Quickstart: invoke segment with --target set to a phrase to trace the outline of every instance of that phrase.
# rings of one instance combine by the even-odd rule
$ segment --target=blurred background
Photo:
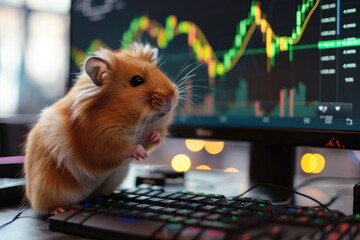
[[[39,114],[41,110],[64,95],[68,81],[69,57],[69,13],[71,0],[0,0],[0,117],[3,121],[11,123],[16,115],[16,121],[32,119],[34,115]],[[160,164],[171,166],[175,171],[202,170],[213,170],[232,173],[247,174],[249,153],[249,144],[240,142],[204,141],[198,141],[170,138],[143,163],[145,167],[149,164]],[[319,149],[303,147],[298,147],[296,157],[296,183],[316,177],[360,177],[360,169],[359,152],[336,149]],[[6,146],[20,142],[15,139],[0,140],[4,153]],[[14,151],[6,153],[13,154],[18,154]],[[330,184],[339,184],[339,180],[337,183],[329,182]]]
[[[16,114],[31,114],[38,113],[45,106],[49,105],[64,94],[66,82],[68,78],[69,34],[69,18],[70,0],[64,0],[60,1],[52,0],[0,0],[0,116],[4,117]]]

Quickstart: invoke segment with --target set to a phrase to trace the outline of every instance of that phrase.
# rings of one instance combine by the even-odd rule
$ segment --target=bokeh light
[[[315,154],[307,153],[303,155],[301,159],[301,169],[306,173],[317,174],[322,172],[325,166],[325,158],[320,154]]]
[[[198,170],[211,170],[211,167],[207,165],[200,165],[195,168]]]
[[[189,170],[191,166],[191,160],[187,155],[183,154],[179,154],[175,156],[174,156],[171,161],[171,165],[173,169],[177,172],[185,172]]]
[[[203,149],[205,144],[205,142],[206,141],[202,140],[186,139],[185,142],[186,147],[191,151],[193,152],[197,152]]]
[[[223,150],[224,146],[224,142],[220,141],[206,141],[205,143],[205,147],[206,151],[210,154],[218,154]]]
[[[239,172],[239,170],[235,168],[231,167],[229,168],[227,168],[223,171],[226,172]]]

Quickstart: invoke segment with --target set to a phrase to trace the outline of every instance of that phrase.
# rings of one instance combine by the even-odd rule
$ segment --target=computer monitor
[[[175,81],[184,78],[187,91],[171,127],[171,137],[198,138],[246,141],[251,143],[250,175],[254,182],[268,182],[291,186],[293,182],[294,168],[294,147],[306,146],[353,149],[360,149],[360,77],[359,73],[360,59],[360,2],[356,0],[243,0],[239,1],[227,0],[220,1],[190,0],[174,1],[150,0],[113,0],[95,1],[75,0],[71,9],[71,73],[78,73],[78,67],[85,57],[101,45],[116,49],[135,41],[148,42],[159,48],[161,69]]]

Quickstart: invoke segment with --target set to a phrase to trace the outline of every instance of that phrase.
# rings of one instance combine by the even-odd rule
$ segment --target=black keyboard
[[[119,190],[108,196],[99,196],[91,201],[78,205],[73,206],[63,213],[49,218],[49,228],[53,230],[87,237],[103,239],[201,239],[211,240],[230,239],[345,239],[360,239],[360,215],[346,216],[340,212],[323,208],[318,208],[290,205],[272,205],[270,201],[257,198],[248,198],[240,197],[226,198],[222,195],[201,193],[185,191],[171,192],[164,191],[158,186]]]

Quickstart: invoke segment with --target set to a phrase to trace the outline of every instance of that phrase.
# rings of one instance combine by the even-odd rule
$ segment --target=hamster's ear
[[[91,79],[96,86],[101,86],[103,82],[104,78],[108,77],[108,73],[111,69],[109,63],[103,59],[99,57],[91,57],[86,61],[85,66],[85,71],[87,74]]]

